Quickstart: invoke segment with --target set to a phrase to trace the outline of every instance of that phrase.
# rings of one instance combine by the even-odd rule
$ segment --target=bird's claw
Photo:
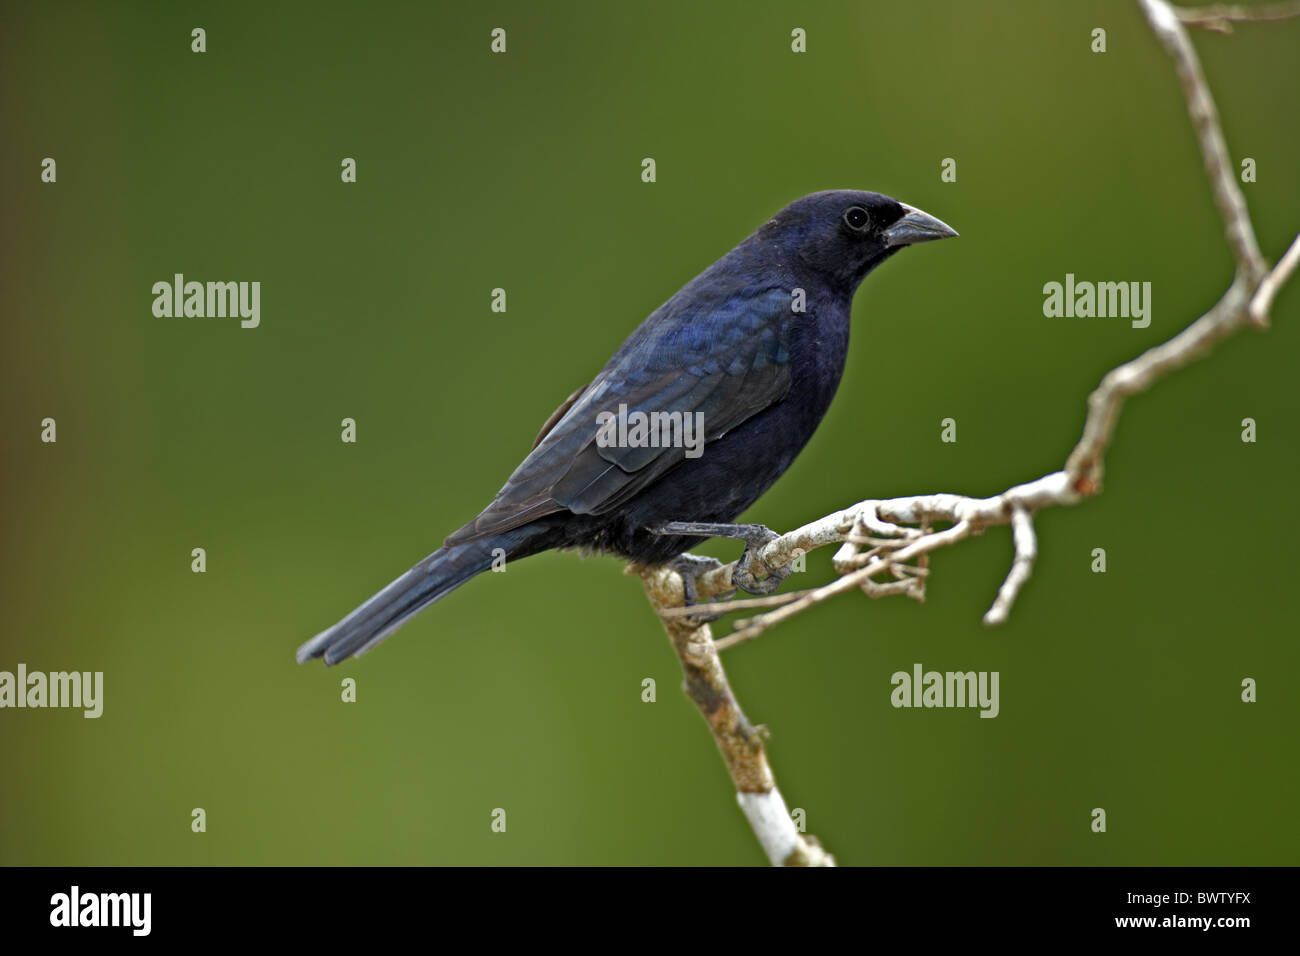
[[[742,537],[746,544],[745,551],[732,573],[732,581],[736,586],[750,594],[759,595],[767,595],[775,592],[794,569],[788,564],[774,568],[767,565],[759,556],[761,549],[780,536],[763,525],[744,526],[747,531]],[[766,573],[766,577],[756,579],[752,569],[756,560]]]
[[[680,575],[683,583],[683,606],[689,607],[698,603],[698,594],[697,581],[700,576],[723,566],[719,560],[710,557],[683,553],[672,560],[668,566]],[[696,624],[705,624],[721,619],[725,612],[711,614],[689,614],[688,619]],[[731,597],[729,593],[718,597],[722,598]]]
[[[702,522],[666,522],[648,529],[656,534],[665,534],[710,537],[725,537],[744,541],[746,545],[745,551],[732,574],[732,581],[739,588],[753,595],[766,595],[774,592],[793,571],[790,563],[773,569],[760,560],[765,576],[758,579],[753,572],[754,562],[759,552],[769,543],[780,536],[764,525],[754,524],[733,524]]]

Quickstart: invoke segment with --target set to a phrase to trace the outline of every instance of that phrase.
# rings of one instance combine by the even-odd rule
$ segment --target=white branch
[[[1300,263],[1300,235],[1299,233],[1285,254],[1272,271],[1263,279],[1249,305],[1249,312],[1252,323],[1265,328],[1269,323],[1269,314],[1273,300],[1277,292]]]
[[[1265,267],[1235,174],[1214,103],[1193,46],[1174,9],[1164,0],[1138,0],[1156,36],[1174,60],[1175,71],[1182,86],[1188,110],[1196,132],[1216,203],[1225,226],[1228,241],[1237,260],[1239,272],[1257,282]]]
[[[1281,20],[1300,16],[1300,2],[1292,1],[1257,5],[1219,4],[1196,8],[1174,7],[1174,12],[1180,21],[1190,26],[1197,26],[1223,33],[1231,33],[1233,22],[1257,22]]]
[[[765,751],[766,729],[749,722],[731,690],[708,624],[695,618],[669,614],[669,610],[682,606],[684,595],[680,574],[664,566],[639,569],[650,604],[664,619],[664,625],[685,676],[684,688],[708,724],[737,792],[738,801],[772,864],[788,866],[835,866],[834,859],[813,836],[800,833],[794,826],[776,785]]]
[[[737,799],[763,849],[773,866],[783,866],[804,850],[803,840],[778,789],[774,786],[767,793],[737,793]],[[812,844],[812,850],[819,858],[815,861],[807,861],[804,865],[834,865],[818,844]]]
[[[984,624],[991,626],[999,625],[1005,621],[1020,590],[1032,572],[1032,568],[1037,556],[1037,543],[1031,516],[1024,508],[1016,507],[1012,514],[1012,526],[1015,555],[1011,569],[998,593],[993,605],[984,617]]]

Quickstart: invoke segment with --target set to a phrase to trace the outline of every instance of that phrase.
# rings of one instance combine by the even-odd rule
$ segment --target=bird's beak
[[[905,212],[904,216],[882,232],[888,247],[904,246],[922,242],[959,236],[956,231],[940,220],[918,209],[900,203]]]

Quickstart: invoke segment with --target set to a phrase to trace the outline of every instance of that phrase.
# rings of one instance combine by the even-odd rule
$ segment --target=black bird
[[[846,361],[852,296],[869,271],[907,245],[958,235],[946,223],[879,193],[829,190],[797,199],[674,295],[635,330],[590,384],[573,393],[545,422],[532,450],[485,509],[434,552],[344,618],[299,647],[298,661],[321,657],[330,665],[373,647],[417,613],[501,559],[511,561],[554,548],[576,548],[619,555],[647,565],[669,563],[711,535],[745,539],[746,551],[732,578],[740,588],[762,594],[778,586],[788,569],[768,569],[757,578],[750,567],[757,549],[773,536],[761,525],[730,525],[785,471],[816,430],[837,388]],[[657,430],[620,429],[611,420],[634,424],[638,414],[660,424]],[[686,429],[702,424],[702,450],[693,434]]]

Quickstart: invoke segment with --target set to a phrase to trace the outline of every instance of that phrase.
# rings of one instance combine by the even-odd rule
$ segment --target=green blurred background
[[[617,560],[548,553],[476,581],[412,622],[374,654],[331,670],[294,663],[294,648],[429,552],[491,498],[554,405],[591,376],[643,316],[791,199],[824,188],[873,188],[935,213],[962,238],[904,253],[866,281],[856,301],[854,340],[840,395],[810,447],[748,517],[785,530],[860,499],[941,490],[986,495],[1058,468],[1079,434],[1087,394],[1107,369],[1173,334],[1218,297],[1233,271],[1170,64],[1131,3],[798,3],[529,4],[6,4],[0,32],[3,204],[0,372],[4,550],[0,589],[0,669],[104,671],[105,712],[0,710],[0,864],[755,864],[764,861],[641,588]],[[1010,564],[1009,533],[999,528],[936,558],[927,604],[844,596],[724,656],[747,714],[771,728],[770,754],[786,799],[844,864],[1278,864],[1298,862],[1294,603],[1300,293],[1284,290],[1268,335],[1245,334],[1128,406],[1113,448],[1103,497],[1039,517],[1041,560],[1007,627],[989,632],[979,622]],[[1259,182],[1244,187],[1266,255],[1278,257],[1300,224],[1294,91],[1300,21],[1196,36],[1236,160],[1255,158]],[[891,708],[889,675],[913,666],[1001,671],[1001,715]],[[1082,279],[1152,281],[1154,322],[1142,331],[1119,319],[1044,319],[1041,286],[1069,272]],[[153,317],[151,284],[179,272],[195,280],[261,280],[262,323]],[[804,585],[831,577],[826,551],[810,557]],[[489,30],[507,28],[508,53],[489,54]],[[940,419],[957,418],[958,443],[939,442]],[[340,183],[341,158],[357,158],[358,183]],[[1259,681],[1259,703],[1239,701],[1245,676]],[[1089,52],[1092,28],[1108,30],[1108,52]],[[57,184],[39,182],[43,157],[57,159]],[[58,444],[40,443],[44,417],[58,420]],[[488,310],[496,286],[508,289],[508,313]],[[356,445],[339,441],[344,416],[358,421]],[[1108,573],[1089,572],[1094,547],[1107,549]],[[190,572],[193,547],[207,548],[208,572]],[[345,676],[358,679],[358,702],[339,701]],[[808,53],[790,52],[792,28],[807,30]],[[1242,418],[1257,419],[1258,443],[1240,441]],[[207,53],[189,51],[194,26],[207,29]],[[957,182],[940,182],[942,158],[957,159]],[[1106,835],[1088,827],[1096,806],[1108,810]],[[207,810],[207,833],[190,832],[193,807]],[[658,182],[640,182],[645,156],[657,159]],[[658,681],[658,702],[640,701],[644,677]],[[496,807],[508,811],[507,833],[489,829]]]

